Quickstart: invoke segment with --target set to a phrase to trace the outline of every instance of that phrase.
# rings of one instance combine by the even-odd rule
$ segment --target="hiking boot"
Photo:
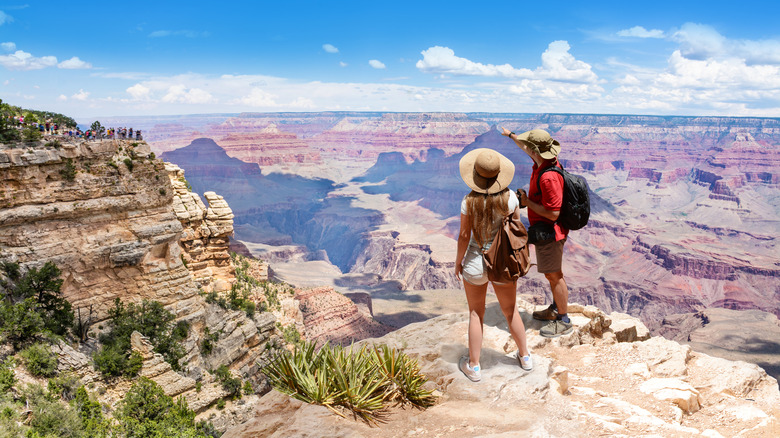
[[[542,327],[540,330],[540,335],[544,337],[553,338],[558,337],[565,334],[571,333],[573,329],[573,326],[571,322],[565,322],[561,320],[555,320]]]
[[[466,356],[462,356],[459,363],[459,368],[464,374],[467,378],[474,382],[479,382],[481,379],[481,372],[480,365],[477,365],[472,368],[469,363],[469,358]]]
[[[533,319],[545,321],[553,321],[557,319],[558,314],[557,309],[553,307],[555,304],[551,304],[550,306],[543,310],[538,311],[534,311],[532,314]]]
[[[530,354],[526,356],[520,356],[519,350],[516,356],[521,368],[526,371],[532,371],[533,369],[533,361],[530,355]]]

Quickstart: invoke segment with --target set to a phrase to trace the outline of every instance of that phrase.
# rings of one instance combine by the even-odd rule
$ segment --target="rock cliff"
[[[572,305],[570,311],[577,329],[572,333],[553,340],[540,337],[529,317],[534,306],[521,302],[521,314],[527,322],[529,344],[536,363],[532,372],[523,372],[513,355],[516,349],[497,306],[491,306],[486,313],[481,361],[483,380],[477,384],[467,380],[457,368],[458,359],[467,352],[467,314],[450,314],[410,325],[378,339],[363,341],[390,345],[417,359],[440,398],[436,405],[426,411],[392,408],[385,424],[373,428],[350,417],[342,418],[319,406],[305,404],[272,390],[262,398],[251,420],[227,431],[224,437],[277,436],[310,436],[313,430],[319,435],[362,437],[433,436],[471,437],[476,436],[703,436],[775,436],[780,430],[780,393],[776,380],[754,365],[714,358],[694,351],[689,347],[658,337],[651,337],[642,323],[626,315],[614,314],[608,315],[593,307]]]
[[[139,336],[133,336],[133,347],[145,358],[141,374],[158,382],[169,395],[185,395],[193,408],[205,416],[213,403],[225,395],[220,389],[200,392],[195,383],[212,384],[214,379],[208,372],[224,364],[234,373],[255,383],[257,390],[264,389],[257,363],[265,352],[267,343],[278,344],[274,315],[259,312],[250,318],[245,311],[227,310],[215,304],[208,304],[201,293],[211,290],[222,292],[230,289],[236,278],[228,251],[233,215],[224,199],[212,192],[205,193],[208,209],[198,195],[189,191],[181,169],[155,158],[145,143],[119,140],[85,141],[61,141],[57,143],[28,143],[19,147],[0,145],[0,260],[30,267],[53,261],[62,272],[62,294],[76,310],[92,316],[91,339],[74,347],[61,342],[55,350],[59,357],[60,370],[76,372],[85,383],[91,382],[104,388],[99,400],[113,407],[129,387],[129,382],[110,383],[102,381],[93,370],[89,356],[96,349],[95,332],[101,329],[115,298],[125,302],[158,301],[178,319],[189,323],[189,334],[183,343],[185,355],[181,362],[184,372],[177,373]],[[222,430],[242,418],[236,406],[231,420],[219,424]],[[206,353],[201,349],[208,329],[211,348]]]

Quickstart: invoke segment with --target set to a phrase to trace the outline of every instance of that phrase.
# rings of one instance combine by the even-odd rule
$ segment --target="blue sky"
[[[780,1],[559,1],[555,2],[523,1],[266,1],[246,2],[158,1],[118,2],[90,1],[10,3],[0,0],[0,99],[25,108],[54,110],[77,118],[107,116],[253,112],[350,110],[363,111],[430,111],[543,112],[750,116],[780,117]]]

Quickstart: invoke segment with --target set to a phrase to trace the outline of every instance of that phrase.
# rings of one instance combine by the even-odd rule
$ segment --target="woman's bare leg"
[[[481,347],[483,334],[483,325],[485,309],[485,303],[487,283],[479,286],[463,281],[466,292],[469,309],[468,344],[469,350],[469,361],[471,366],[479,365]]]
[[[527,346],[525,329],[524,324],[516,308],[516,282],[504,284],[493,284],[496,296],[499,302],[501,310],[507,321],[510,333],[518,347],[520,356],[525,356],[529,354]]]

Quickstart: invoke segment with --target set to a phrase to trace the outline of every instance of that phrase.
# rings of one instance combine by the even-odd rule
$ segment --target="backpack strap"
[[[538,174],[537,183],[537,193],[541,193],[540,181],[543,174],[548,171],[554,171],[558,173],[563,177],[563,167],[560,161],[556,160],[556,163],[553,165],[540,170]]]

